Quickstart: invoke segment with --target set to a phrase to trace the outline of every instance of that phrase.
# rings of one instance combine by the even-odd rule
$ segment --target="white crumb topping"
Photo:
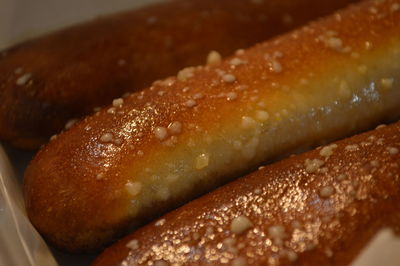
[[[212,51],[208,54],[207,59],[207,64],[210,65],[216,65],[221,63],[222,59],[221,54],[216,51]]]
[[[171,122],[168,126],[168,131],[171,133],[169,134],[175,135],[180,134],[182,130],[182,123],[178,121],[173,121],[175,122]]]
[[[378,10],[374,7],[370,7],[369,10],[370,13],[373,14],[377,14]]]
[[[114,99],[112,103],[113,106],[115,107],[119,107],[123,105],[124,101],[122,98],[116,98],[118,99]]]
[[[364,44],[364,48],[367,50],[371,50],[373,46],[373,45],[370,41],[366,41]]]
[[[394,155],[399,153],[399,149],[395,147],[389,147],[387,148],[388,150],[389,154]]]
[[[133,182],[129,181],[125,184],[125,188],[132,196],[136,196],[137,195],[141,192],[142,188],[142,183],[138,182]]]
[[[280,241],[286,236],[285,229],[285,227],[281,225],[273,225],[268,228],[268,233],[269,237],[270,237],[275,240]]]
[[[134,239],[130,241],[126,244],[126,247],[132,250],[138,249],[139,248],[139,244],[138,240]]]
[[[104,134],[100,137],[100,141],[105,143],[107,142],[111,142],[113,139],[113,134],[111,133],[106,133]]]
[[[193,99],[197,100],[200,99],[201,99],[205,96],[203,94],[199,92],[200,93],[196,93],[193,95]]]
[[[23,68],[21,67],[17,67],[14,71],[14,73],[18,75],[21,74],[22,74],[23,70]]]
[[[319,155],[326,157],[330,157],[333,153],[333,151],[336,147],[337,149],[337,144],[332,144],[327,146],[326,146],[321,149],[319,153],[321,154]]]
[[[104,173],[100,173],[96,175],[96,179],[99,180],[103,179],[105,175]]]
[[[30,73],[25,73],[25,74],[19,77],[16,82],[16,85],[21,86],[25,85],[32,77],[32,74]]]
[[[247,63],[243,60],[239,58],[236,57],[232,59],[228,62],[232,65],[235,66],[236,66]]]
[[[376,160],[371,160],[370,163],[371,166],[375,167],[379,167],[380,165],[380,163]]]
[[[107,111],[107,113],[111,114],[115,114],[116,110],[115,107],[110,107]]]
[[[188,107],[191,108],[189,107],[193,107],[198,104],[197,103],[195,100],[191,99],[190,99],[188,100],[184,103],[184,106]]]
[[[238,97],[236,92],[229,92],[226,94],[226,98],[229,102],[230,101],[237,99],[237,97]]]
[[[154,133],[155,137],[159,139],[160,140],[164,140],[168,135],[167,129],[164,127],[157,127],[154,129]]]
[[[190,78],[193,77],[194,73],[192,72],[194,72],[194,68],[192,67],[187,67],[189,68],[185,68],[178,72],[177,76],[178,80],[185,81]]]
[[[326,186],[322,187],[319,191],[319,195],[323,198],[327,198],[331,196],[335,193],[335,188],[331,186]]]
[[[351,51],[351,47],[347,46],[344,46],[343,40],[339,37],[338,36],[337,37],[338,33],[334,31],[329,31],[322,35],[318,37],[320,38],[318,38],[325,46],[334,50],[338,52],[347,53]]]
[[[198,155],[195,160],[195,168],[199,170],[204,168],[208,166],[209,164],[209,155],[204,153],[199,155]]]
[[[278,73],[282,72],[283,68],[281,64],[281,63],[276,60],[272,60],[270,64],[270,70],[276,73]]]
[[[269,113],[266,111],[261,110],[257,110],[256,113],[256,119],[262,122],[264,122],[268,120],[269,118]]]
[[[243,55],[244,53],[244,49],[239,49],[235,51],[235,54],[239,56],[239,55]]]
[[[390,6],[392,7],[390,8],[392,12],[395,12],[400,10],[400,4],[398,3],[394,3]]]
[[[235,234],[241,234],[243,233],[253,226],[252,222],[245,216],[241,215],[243,216],[239,216],[233,219],[230,226],[230,230]]]
[[[308,159],[308,157],[305,161],[305,169],[307,173],[314,173],[318,171],[320,167],[324,165],[325,163],[324,161],[317,159]]]
[[[232,74],[225,74],[222,76],[222,80],[227,83],[232,83],[236,81],[236,77]]]
[[[255,126],[256,125],[256,121],[251,117],[247,116],[243,116],[241,120],[241,126],[245,129],[251,128]]]
[[[350,144],[346,146],[345,149],[346,151],[350,152],[357,151],[359,147],[357,144]]]
[[[77,119],[72,119],[68,121],[65,125],[65,129],[69,129],[79,120]]]

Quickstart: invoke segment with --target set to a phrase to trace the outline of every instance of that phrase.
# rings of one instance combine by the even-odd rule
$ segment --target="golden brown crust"
[[[51,135],[60,131],[69,119],[79,118],[92,112],[93,108],[104,105],[114,98],[119,97],[124,93],[142,89],[153,81],[174,74],[183,67],[204,63],[207,54],[212,50],[217,50],[223,55],[229,55],[236,49],[248,46],[304,23],[311,19],[328,13],[355,0],[318,1],[314,0],[255,1],[209,0],[177,0],[101,19],[24,43],[7,51],[5,57],[0,57],[0,138],[22,148],[36,148],[47,141]]]
[[[399,226],[400,174],[400,121],[398,123],[365,133],[265,167],[253,173],[189,203],[131,234],[108,249],[96,259],[93,265],[153,265],[158,261],[164,261],[164,265],[318,265],[348,265],[356,256],[360,250],[380,228]],[[236,231],[240,225],[246,226],[245,222],[234,225],[239,217],[245,217],[252,223],[242,232]]]
[[[369,127],[384,119],[400,115],[399,65],[400,55],[400,12],[391,7],[399,2],[392,0],[377,2],[367,1],[303,28],[237,54],[218,65],[183,70],[177,77],[156,82],[148,89],[116,101],[110,106],[87,118],[53,140],[37,154],[25,173],[25,193],[29,217],[43,235],[58,245],[71,250],[92,248],[105,242],[129,226],[134,226],[229,180],[253,169],[261,163],[285,152],[341,137]],[[354,29],[354,24],[367,26]]]

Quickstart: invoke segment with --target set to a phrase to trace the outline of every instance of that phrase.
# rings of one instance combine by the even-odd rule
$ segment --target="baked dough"
[[[396,9],[399,0],[366,1],[295,31],[236,54],[217,65],[183,69],[177,76],[156,82],[149,88],[126,98],[114,99],[113,104],[78,123],[54,139],[38,153],[28,167],[25,174],[25,195],[28,214],[32,222],[45,237],[59,246],[71,250],[82,250],[95,248],[111,240],[122,232],[166,211],[259,166],[261,163],[301,147],[312,146],[362,130],[377,124],[382,120],[400,116],[400,34],[400,12]]]
[[[128,236],[111,247],[98,257],[92,266],[113,265],[300,265],[348,265],[379,230],[386,227],[398,228],[400,221],[399,211],[400,189],[400,121],[398,123],[335,143],[321,147],[313,151],[267,166],[190,203],[166,215]]]
[[[19,45],[5,52],[0,58],[0,139],[21,148],[37,148],[48,141],[50,136],[69,126],[76,120],[92,112],[94,108],[108,104],[114,98],[119,97],[127,92],[137,91],[150,85],[155,80],[174,74],[183,67],[203,64],[208,53],[212,50],[216,50],[225,57],[239,48],[244,48],[303,24],[308,21],[329,13],[355,0],[271,0],[265,1],[239,0],[175,0],[100,19],[60,31]]]

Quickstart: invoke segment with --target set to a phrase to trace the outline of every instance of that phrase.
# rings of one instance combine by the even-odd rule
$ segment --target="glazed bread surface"
[[[260,163],[305,146],[312,146],[362,130],[377,124],[384,119],[400,116],[400,34],[400,13],[397,7],[399,2],[394,0],[366,1],[295,31],[244,51],[240,50],[235,55],[216,65],[183,69],[177,76],[156,82],[149,88],[125,98],[114,99],[113,104],[76,124],[69,130],[57,136],[37,154],[26,170],[24,184],[27,211],[32,222],[47,239],[61,247],[76,251],[95,248],[109,241],[128,228],[132,228],[165,211],[257,167]]]
[[[93,265],[233,265],[237,266],[254,265],[348,265],[375,234],[385,227],[391,227],[398,231],[400,224],[400,151],[400,121],[398,123],[319,148],[313,151],[267,166],[190,203],[162,217],[156,221],[138,230],[109,248],[99,256]]]
[[[113,16],[98,19],[89,23],[80,25],[21,44],[4,52],[4,56],[0,56],[0,139],[22,148],[37,148],[65,126],[69,127],[74,120],[92,112],[93,108],[106,105],[114,98],[119,97],[125,93],[145,88],[154,80],[172,75],[182,68],[187,66],[203,64],[208,53],[212,50],[217,50],[224,56],[230,54],[236,49],[249,46],[342,7],[355,0],[318,1],[314,0],[272,0],[267,1],[235,0],[175,0]]]

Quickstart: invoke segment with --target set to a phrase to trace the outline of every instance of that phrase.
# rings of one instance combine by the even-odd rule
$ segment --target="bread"
[[[386,227],[398,228],[400,221],[400,151],[400,121],[398,123],[365,133],[279,162],[262,168],[205,196],[191,202],[131,234],[108,249],[98,257],[92,266],[113,265],[303,265],[348,265],[358,254],[362,247],[366,245],[375,233]]]
[[[0,139],[21,148],[36,148],[47,142],[50,136],[71,125],[76,119],[92,112],[94,108],[108,104],[114,98],[119,97],[125,93],[139,90],[150,85],[152,81],[174,74],[183,67],[203,64],[210,50],[217,50],[224,56],[230,54],[236,49],[248,46],[290,29],[317,17],[328,13],[355,0],[318,1],[312,0],[233,1],[229,0],[178,0],[169,1],[141,9],[103,18],[54,33],[19,45],[6,51],[5,56],[0,58]]]
[[[114,100],[112,105],[85,119],[54,139],[37,154],[26,170],[24,185],[28,215],[35,226],[50,241],[63,248],[76,251],[94,248],[107,242],[127,229],[135,227],[167,210],[255,168],[263,162],[305,146],[312,146],[362,130],[390,118],[400,115],[400,64],[400,35],[400,12],[394,9],[399,1],[387,0],[378,2],[368,1],[340,12],[295,31],[236,54],[217,65],[182,70],[178,75],[155,83],[150,88],[123,98]],[[354,30],[354,25],[369,25],[358,27]]]

